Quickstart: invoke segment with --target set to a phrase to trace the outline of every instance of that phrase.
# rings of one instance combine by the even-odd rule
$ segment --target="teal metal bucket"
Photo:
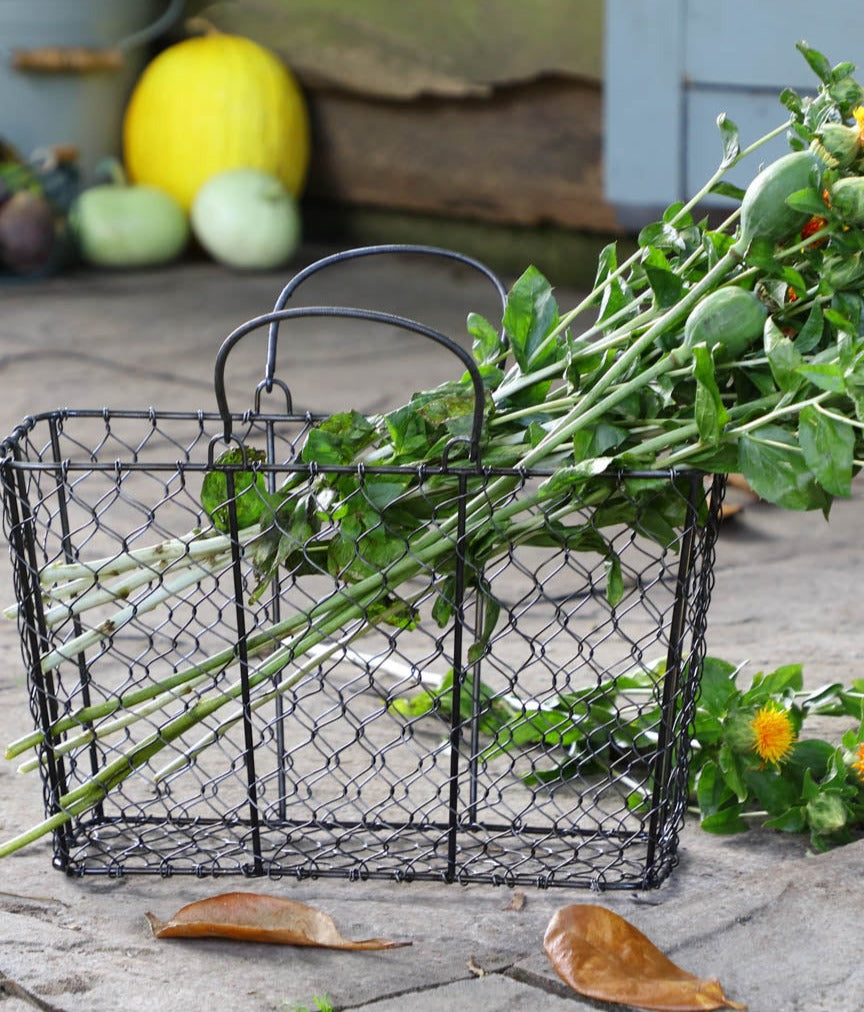
[[[41,148],[71,144],[77,151],[82,182],[91,179],[99,162],[106,157],[120,157],[122,146],[122,120],[128,97],[148,57],[147,44],[171,27],[182,14],[184,0],[0,0],[0,135],[26,157]]]

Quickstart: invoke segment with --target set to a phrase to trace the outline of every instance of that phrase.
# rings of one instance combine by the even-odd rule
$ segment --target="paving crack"
[[[334,1012],[350,1012],[354,1009],[364,1009],[385,1001],[410,995],[424,994],[435,991],[461,981],[473,981],[481,977],[486,977],[496,975],[507,975],[512,967],[508,966],[489,969],[482,967],[472,956],[466,963],[469,973],[463,976],[457,976],[423,986],[413,986],[382,994],[357,1004],[339,1004],[334,1007]]]
[[[576,994],[572,989],[562,982],[522,968],[515,964],[486,969],[472,958],[467,963],[470,973],[464,977],[460,976],[425,986],[410,987],[380,995],[357,1004],[339,1004],[334,1006],[334,1012],[351,1012],[351,1010],[370,1008],[379,1003],[412,995],[430,993],[458,982],[476,980],[480,977],[502,976],[558,998],[586,1002],[598,1008],[613,1010],[624,1006],[610,1006],[608,1002],[596,1003],[592,1000]]]
[[[500,972],[504,975],[519,983],[525,984],[542,991],[550,995],[564,999],[579,1000],[604,1009],[615,1009],[617,1005],[610,1006],[608,1002],[596,1003],[591,999],[577,994],[568,986],[561,981],[525,969],[515,965]]]
[[[44,360],[64,359],[103,368],[108,371],[127,375],[130,370],[129,362],[119,362],[109,357],[81,352],[69,349],[45,348],[16,353],[11,353],[0,357],[0,371],[22,363]],[[179,385],[191,388],[210,389],[213,384],[197,378],[183,376],[171,371],[155,369],[138,364],[134,366],[136,377],[146,378]]]
[[[60,1008],[43,1000],[0,971],[0,997],[7,997],[16,998],[43,1012],[64,1012]]]
[[[755,906],[719,925],[712,927],[701,935],[693,935],[682,941],[665,949],[665,954],[670,957],[682,949],[688,949],[707,941],[716,942],[717,938],[735,929],[745,925],[765,911],[776,907],[781,900],[792,887],[792,883],[787,883],[779,893],[767,899]]]

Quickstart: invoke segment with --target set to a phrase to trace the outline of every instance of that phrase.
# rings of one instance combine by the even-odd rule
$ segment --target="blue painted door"
[[[779,95],[787,85],[803,94],[815,90],[816,78],[794,44],[801,39],[823,52],[832,64],[847,61],[864,64],[864,4],[859,0],[833,0],[817,5],[800,0],[725,0],[720,4],[703,0],[606,0],[604,59],[604,186],[606,199],[616,206],[622,225],[633,228],[655,218],[669,203],[690,198],[716,170],[723,153],[716,119],[723,112],[738,125],[744,148],[787,119]],[[729,175],[729,181],[745,186],[761,164],[790,149],[782,136],[746,158]],[[705,205],[721,205],[723,198],[713,197]]]

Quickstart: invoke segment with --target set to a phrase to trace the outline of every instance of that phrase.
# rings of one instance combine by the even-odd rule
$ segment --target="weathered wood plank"
[[[571,79],[554,78],[498,89],[487,99],[423,99],[399,103],[374,100],[325,89],[309,92],[314,134],[313,159],[307,190],[311,197],[357,205],[389,208],[531,226],[549,224],[601,232],[616,231],[615,211],[602,197],[602,99],[600,86]]]

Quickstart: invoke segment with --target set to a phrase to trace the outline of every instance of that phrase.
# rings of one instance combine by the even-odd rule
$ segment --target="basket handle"
[[[118,70],[123,66],[124,54],[134,48],[140,47],[153,40],[173,25],[182,14],[185,0],[170,0],[163,13],[151,24],[118,41],[113,47],[101,48],[82,46],[48,46],[26,49],[14,49],[10,60],[12,69],[40,74],[65,73],[87,73]]]
[[[452,260],[469,267],[484,275],[494,286],[500,298],[503,312],[506,307],[507,291],[505,286],[493,271],[479,260],[450,249],[418,244],[381,244],[355,248],[335,253],[319,259],[298,272],[283,288],[274,305],[274,311],[282,310],[301,284],[321,270],[338,264],[373,255],[392,255],[419,254]],[[273,320],[268,329],[268,343],[263,385],[267,393],[271,393],[274,380],[277,352],[279,320]]]
[[[223,342],[216,357],[214,373],[214,385],[217,404],[223,425],[223,438],[226,443],[232,439],[233,422],[225,387],[225,369],[228,357],[234,346],[252,331],[266,325],[277,327],[286,320],[313,317],[345,318],[353,320],[362,320],[394,326],[427,338],[446,348],[462,362],[471,380],[474,396],[474,403],[470,438],[455,437],[444,451],[445,466],[450,444],[467,441],[469,448],[469,459],[479,466],[480,444],[483,423],[484,389],[482,378],[471,354],[446,335],[411,319],[388,313],[351,307],[327,306],[307,306],[275,310],[251,319],[234,330]],[[259,386],[255,394],[259,397],[263,382]]]

